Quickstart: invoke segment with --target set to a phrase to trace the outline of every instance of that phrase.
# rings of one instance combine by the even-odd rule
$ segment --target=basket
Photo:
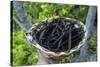
[[[82,45],[83,45],[86,40],[87,32],[85,27],[83,23],[75,19],[64,17],[55,17],[57,18],[52,18],[44,20],[37,24],[34,24],[32,27],[26,34],[27,39],[33,44],[33,46],[42,51],[50,55],[56,56],[67,55],[68,55],[74,52],[79,50]]]

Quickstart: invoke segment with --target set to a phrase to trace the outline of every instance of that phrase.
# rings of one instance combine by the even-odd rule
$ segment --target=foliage
[[[76,5],[70,4],[72,5],[66,4],[58,4],[54,3],[56,4],[52,3],[39,3],[33,2],[35,3],[31,2],[23,2],[23,6],[25,10],[26,14],[27,12],[27,17],[28,21],[32,22],[33,24],[38,23],[38,22],[47,18],[55,17],[56,16],[63,17],[67,17],[74,18],[83,22],[84,24],[85,22],[85,21],[88,9],[88,6],[84,5]],[[14,20],[13,23],[13,31],[11,32],[12,34],[11,39],[12,37],[11,50],[11,55],[12,53],[11,57],[12,61],[11,62],[12,65],[25,65],[36,64],[37,62],[38,56],[36,48],[35,48],[31,46],[24,40],[25,38],[25,33],[15,22]],[[96,41],[93,37],[92,40],[90,42],[92,43],[91,47],[95,52],[95,48],[92,47],[96,46]],[[13,14],[11,15],[16,16],[16,13],[14,8],[13,10]],[[67,61],[63,60],[62,63],[65,62],[71,62],[70,59],[68,58],[66,59],[69,59],[69,61]]]
[[[89,49],[90,53],[93,53],[91,54],[95,53],[96,55],[97,49],[97,36],[91,36],[89,40],[89,47],[90,45]]]
[[[12,40],[12,65],[25,65],[36,64],[38,56],[37,58],[37,52],[36,48],[33,47],[28,44],[23,40],[24,36],[24,32],[21,30],[19,31],[13,32],[12,35],[13,35]]]
[[[73,5],[61,4],[47,3],[34,3],[34,4],[31,2],[24,2],[23,6],[24,4],[24,8],[27,13],[28,19],[31,20],[32,23],[35,23],[39,21],[43,20],[47,18],[58,16],[63,17],[61,16],[65,17],[68,17],[77,19],[83,22],[85,21],[88,8],[88,6],[84,5],[79,6],[81,5]]]

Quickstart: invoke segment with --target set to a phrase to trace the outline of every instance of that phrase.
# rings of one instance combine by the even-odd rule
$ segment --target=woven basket
[[[26,36],[29,41],[33,44],[33,46],[42,51],[46,53],[48,53],[46,54],[53,56],[51,55],[55,56],[68,55],[74,52],[79,50],[80,48],[85,42],[87,38],[86,39],[87,35],[87,32],[85,27],[83,23],[75,19],[63,17],[55,17],[57,18],[52,18],[44,20],[37,24],[34,24],[31,29],[27,32]],[[77,45],[72,48],[70,48],[69,50],[65,49],[67,50],[62,50],[58,49],[61,51],[56,52],[58,51],[52,51],[52,48],[51,50],[41,45],[38,38],[36,40],[36,34],[41,31],[45,30],[50,26],[48,26],[50,23],[53,24],[57,23],[58,25],[58,22],[56,22],[53,21],[56,20],[58,21],[58,19],[61,19],[67,21],[62,23],[64,23],[68,23],[68,21],[70,25],[68,26],[70,27],[71,24],[75,23],[74,25],[76,29],[77,27],[78,29],[77,23],[80,27],[81,25],[81,27],[84,32],[83,34],[82,32],[83,36],[82,39]],[[40,40],[42,36],[43,38],[43,35],[40,35],[39,34]],[[60,23],[61,23],[60,26],[62,24],[59,20],[59,24]],[[60,37],[62,34],[59,36]],[[52,30],[54,30],[53,28]],[[80,30],[79,32],[81,32]],[[40,33],[42,34],[42,32]],[[76,24],[76,27],[75,25]],[[54,27],[55,29],[55,26]]]

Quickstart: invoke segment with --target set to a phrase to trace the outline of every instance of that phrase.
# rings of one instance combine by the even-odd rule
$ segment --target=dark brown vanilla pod
[[[32,32],[32,33],[35,32],[32,36],[33,40],[34,40],[41,46],[53,52],[62,52],[69,51],[73,48],[79,45],[79,44],[82,40],[84,36],[85,31],[84,30],[83,25],[81,25],[81,22],[77,21],[78,20],[62,17],[60,18],[56,18],[48,19],[44,21],[41,21],[41,23],[37,25],[36,25],[35,29],[37,30]]]

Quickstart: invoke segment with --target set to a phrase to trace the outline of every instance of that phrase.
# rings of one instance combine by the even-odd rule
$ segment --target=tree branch
[[[80,62],[85,61],[90,61],[89,55],[88,52],[89,44],[88,46],[89,42],[88,44],[88,39],[91,35],[91,31],[93,34],[94,33],[96,36],[96,33],[95,32],[92,32],[93,31],[97,29],[94,27],[94,23],[97,23],[95,22],[96,16],[96,10],[97,10],[96,6],[90,6],[89,9],[86,20],[86,24],[85,24],[87,31],[87,38],[86,42],[85,42],[80,50],[80,52],[79,56],[75,61],[75,62],[79,62],[82,61]]]
[[[20,22],[19,24],[22,28],[23,27],[24,30],[27,31],[31,28],[32,24],[28,22],[30,21],[27,20],[27,15],[24,10],[23,5],[24,4],[20,1],[14,1],[12,2],[14,7],[16,11],[17,16]],[[15,20],[16,20],[16,19],[15,18]]]

